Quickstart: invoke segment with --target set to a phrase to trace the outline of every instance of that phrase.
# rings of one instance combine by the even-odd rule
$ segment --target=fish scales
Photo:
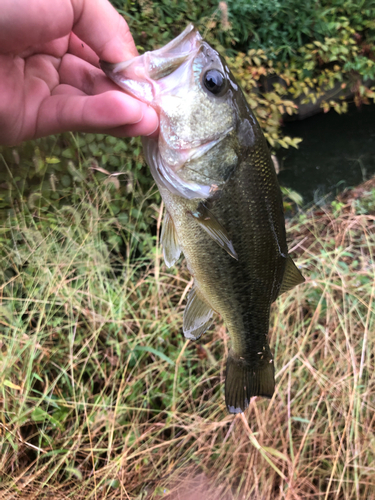
[[[238,256],[238,260],[233,259],[230,255],[222,250],[187,213],[196,211],[196,200],[182,200],[162,188],[162,195],[168,210],[174,220],[181,247],[189,267],[193,272],[197,287],[215,311],[219,311],[232,335],[234,350],[240,355],[246,354],[241,346],[255,344],[254,338],[260,335],[263,347],[264,335],[268,333],[268,317],[270,305],[278,291],[277,287],[285,267],[285,258],[279,253],[279,245],[286,256],[287,252],[282,221],[278,214],[281,202],[278,190],[272,190],[273,178],[273,166],[268,159],[256,154],[256,144],[227,183],[225,191],[212,209],[215,215],[227,229]],[[261,202],[265,191],[270,197],[274,194],[275,201],[268,207],[262,207]],[[260,326],[250,336],[245,333],[250,329],[243,325],[250,325],[255,322],[260,322]],[[275,241],[275,236],[269,224],[269,217],[271,217],[279,242]],[[257,163],[261,169],[253,168]],[[249,176],[249,167],[252,171]],[[269,179],[268,184],[264,178]]]
[[[304,281],[302,276],[288,255],[281,193],[271,157],[263,134],[224,60],[204,41],[193,27],[188,27],[182,34],[163,48],[119,65],[102,64],[104,71],[125,90],[155,107],[161,116],[160,139],[144,139],[145,155],[166,206],[167,214],[164,224],[162,238],[166,263],[172,266],[182,251],[194,280],[194,287],[190,293],[184,315],[184,333],[187,338],[198,339],[210,325],[214,311],[222,316],[231,338],[231,348],[228,355],[225,394],[227,409],[232,413],[244,412],[252,396],[272,397],[274,390],[274,364],[268,341],[270,306],[279,294]],[[160,75],[150,61],[154,58],[164,59]]]

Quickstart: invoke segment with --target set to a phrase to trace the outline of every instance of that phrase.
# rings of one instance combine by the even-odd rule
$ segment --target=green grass
[[[197,343],[186,342],[181,331],[185,297],[192,283],[184,263],[171,271],[163,265],[159,243],[161,212],[153,207],[157,234],[148,254],[137,251],[137,219],[132,220],[133,239],[111,213],[111,198],[116,194],[110,185],[87,184],[78,186],[80,203],[74,208],[51,208],[49,214],[20,204],[1,231],[0,345],[0,498],[143,499],[147,498],[232,499],[375,499],[375,369],[374,260],[375,243],[374,216],[357,214],[349,205],[334,216],[329,212],[303,214],[288,223],[289,245],[308,282],[279,298],[273,307],[270,326],[271,346],[275,354],[277,388],[272,400],[254,399],[244,418],[227,415],[224,399],[225,362],[230,341],[221,320]],[[134,195],[138,208],[149,195]],[[114,236],[128,244],[122,248]]]

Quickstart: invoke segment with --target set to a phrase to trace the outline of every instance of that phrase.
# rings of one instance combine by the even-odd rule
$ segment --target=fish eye
[[[219,71],[215,69],[211,69],[213,70],[208,70],[205,74],[203,78],[204,85],[209,92],[215,95],[222,95],[226,89],[227,85],[226,84],[226,80],[223,74]]]

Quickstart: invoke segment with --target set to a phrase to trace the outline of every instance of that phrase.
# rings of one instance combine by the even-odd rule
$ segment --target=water
[[[284,134],[293,137],[300,136],[303,140],[298,149],[281,150],[278,155],[280,166],[279,182],[283,186],[291,188],[303,196],[305,204],[314,200],[318,204],[320,199],[330,192],[334,195],[346,187],[354,187],[375,174],[375,105],[365,105],[359,110],[352,104],[347,114],[339,115],[333,110],[326,114],[321,113],[302,121],[288,122],[283,128]]]

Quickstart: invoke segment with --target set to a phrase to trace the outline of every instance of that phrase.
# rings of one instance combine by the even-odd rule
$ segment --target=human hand
[[[0,30],[0,144],[13,145],[25,140],[67,131],[79,131],[110,134],[116,136],[151,135],[158,128],[158,117],[153,109],[122,92],[104,74],[99,68],[99,58],[115,63],[137,56],[137,51],[127,24],[107,0],[2,0],[1,5]]]

